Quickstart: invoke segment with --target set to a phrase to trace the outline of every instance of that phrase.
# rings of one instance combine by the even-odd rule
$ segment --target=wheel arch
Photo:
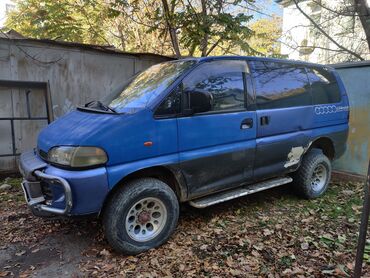
[[[127,175],[120,180],[110,191],[106,197],[101,210],[102,212],[107,203],[114,194],[118,190],[128,182],[135,179],[142,178],[147,178],[149,177],[158,179],[162,181],[168,185],[175,193],[177,197],[180,202],[185,201],[188,193],[186,183],[180,171],[177,170],[170,167],[164,166],[151,166],[153,167],[144,168],[133,172]]]
[[[335,149],[333,141],[328,137],[319,137],[312,142],[308,150],[308,151],[313,148],[316,148],[321,149],[324,154],[325,155],[331,160],[333,160],[335,156]]]

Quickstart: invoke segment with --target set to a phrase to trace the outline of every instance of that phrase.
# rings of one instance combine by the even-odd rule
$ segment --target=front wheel
[[[304,197],[308,199],[316,198],[324,194],[328,187],[330,181],[331,175],[331,163],[327,156],[324,155],[320,149],[312,149],[304,156],[300,167],[293,177],[294,181],[294,185],[298,192]]]
[[[179,214],[179,204],[176,196],[172,189],[162,181],[152,178],[142,178],[130,182],[122,187],[109,201],[103,215],[103,221],[106,237],[111,246],[117,251],[129,255],[134,255],[159,246],[168,240],[175,229]]]

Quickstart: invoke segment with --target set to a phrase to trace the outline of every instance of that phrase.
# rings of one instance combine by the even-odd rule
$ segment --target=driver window
[[[181,88],[178,86],[174,91],[170,93],[159,106],[156,111],[155,116],[162,117],[174,116],[175,115],[181,112]]]
[[[208,94],[210,95],[211,106],[210,104],[208,110],[202,112],[212,112],[241,110],[245,109],[245,100],[243,74],[247,72],[247,65],[245,61],[222,60],[207,62],[199,66],[189,75],[183,80],[183,91],[189,95],[189,108],[196,107],[197,98],[191,95]]]

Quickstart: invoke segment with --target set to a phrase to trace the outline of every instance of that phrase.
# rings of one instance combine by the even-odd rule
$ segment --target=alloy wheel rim
[[[161,200],[153,197],[144,198],[135,203],[130,209],[126,217],[126,231],[130,238],[136,241],[141,242],[145,242],[150,240],[156,237],[163,229],[167,220],[167,211],[165,206]]]
[[[321,164],[317,165],[313,172],[311,179],[311,186],[314,192],[319,192],[325,187],[327,179],[327,170],[325,166]]]

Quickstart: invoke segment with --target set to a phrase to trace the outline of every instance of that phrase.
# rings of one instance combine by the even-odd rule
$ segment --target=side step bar
[[[292,182],[294,180],[290,177],[279,177],[281,178],[276,178],[250,185],[244,186],[234,189],[213,194],[214,195],[207,196],[197,199],[190,201],[189,204],[194,207],[199,208],[203,208],[233,199],[251,194],[272,188],[285,184]]]

